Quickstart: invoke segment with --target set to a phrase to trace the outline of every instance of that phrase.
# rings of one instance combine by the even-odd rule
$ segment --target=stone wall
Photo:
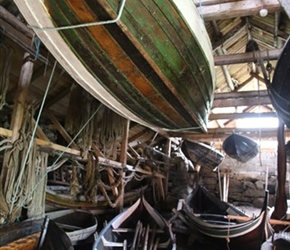
[[[227,156],[225,158],[219,167],[220,172],[216,171],[203,167],[200,169],[199,178],[200,182],[209,190],[215,193],[218,197],[222,197],[224,182],[225,177],[228,182],[228,201],[235,204],[250,204],[256,207],[260,208],[262,204],[265,192],[266,185],[269,192],[269,206],[273,206],[275,201],[275,197],[277,174],[277,153],[273,152],[262,152],[253,159],[246,163],[239,162]],[[287,198],[289,198],[289,184],[288,180],[289,173],[287,172],[285,189],[286,189]]]

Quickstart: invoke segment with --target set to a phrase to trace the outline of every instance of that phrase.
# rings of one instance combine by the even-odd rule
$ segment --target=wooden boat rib
[[[162,216],[154,209],[151,206],[144,197],[140,197],[133,205],[110,221],[104,229],[99,234],[94,244],[93,249],[103,250],[104,249],[115,249],[115,247],[121,247],[124,249],[139,249],[140,246],[146,246],[150,249],[174,249],[176,248],[171,230],[168,224]]]
[[[290,77],[290,67],[289,63],[290,43],[290,39],[288,38],[281,53],[276,66],[273,77],[272,83],[268,87],[269,96],[270,96],[272,104],[276,110],[278,116],[284,123],[290,129],[290,103],[289,99],[290,93],[289,81]]]
[[[208,167],[213,169],[219,165],[223,160],[224,159],[224,155],[222,153],[208,145],[201,142],[196,142],[188,140],[184,140],[181,147],[182,151],[187,158],[191,160],[194,164],[198,164],[202,166]]]
[[[78,23],[89,23],[106,20],[114,20],[119,12],[119,1],[111,0],[102,0],[93,2],[86,0],[77,1],[71,0],[45,0],[44,3],[32,0],[15,0],[16,4],[28,22],[34,29],[38,36],[54,56],[75,80],[83,87],[103,103],[118,113],[128,118],[151,128],[169,130],[194,128],[206,131],[207,120],[213,99],[214,83],[214,66],[210,41],[203,23],[192,1],[188,0],[181,1],[177,0],[154,1],[148,0],[139,1],[127,0],[121,14],[121,18],[117,22],[105,25],[98,25],[80,28],[73,28],[62,30],[46,29],[40,27],[51,27],[68,26]]]
[[[247,221],[242,221],[230,220],[232,213],[236,214],[236,213],[240,214],[239,218],[244,214],[235,208],[233,211],[233,206],[230,206],[231,209],[224,210],[221,214],[220,209],[224,209],[229,206],[229,204],[221,201],[217,204],[211,203],[209,199],[206,199],[208,209],[212,212],[216,209],[212,206],[218,207],[217,212],[212,214],[196,214],[191,211],[191,208],[184,206],[180,212],[179,210],[179,215],[183,222],[190,228],[194,230],[206,238],[208,242],[213,242],[215,245],[215,249],[232,249],[240,249],[241,244],[246,249],[253,249],[251,250],[259,249],[264,239],[265,233],[266,212],[267,206],[268,194],[266,191],[265,200],[260,215]],[[203,202],[197,198],[196,203]],[[205,192],[204,188],[201,192]],[[211,194],[207,194],[207,196],[211,196]],[[238,217],[232,216],[236,219]],[[199,192],[199,198],[201,193]],[[212,201],[216,201],[214,198]]]
[[[233,133],[224,140],[222,147],[226,154],[232,158],[244,163],[245,163],[257,156],[259,152],[258,144],[256,142],[249,138],[245,136],[234,133]]]

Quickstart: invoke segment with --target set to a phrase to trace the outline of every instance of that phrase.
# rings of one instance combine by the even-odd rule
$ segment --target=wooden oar
[[[244,222],[252,220],[254,218],[243,216],[227,215],[226,218],[231,219],[235,219],[237,220],[244,221]],[[268,222],[273,225],[290,225],[290,221],[285,221],[274,219],[269,219]]]

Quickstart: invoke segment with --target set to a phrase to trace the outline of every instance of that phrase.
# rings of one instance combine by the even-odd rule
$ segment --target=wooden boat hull
[[[262,244],[261,249],[261,250],[265,250],[282,249],[290,249],[290,237],[289,232],[286,231],[286,232],[275,233],[272,235]]]
[[[140,1],[126,0],[123,11],[119,10],[119,1],[111,0],[90,1],[86,0],[45,0],[44,3],[32,0],[15,0],[16,4],[28,22],[34,29],[38,36],[54,56],[75,80],[90,93],[107,106],[123,116],[156,130],[197,129],[201,131],[206,131],[207,121],[213,99],[213,92],[215,88],[214,66],[210,41],[200,15],[191,0],[146,0]],[[119,21],[110,24],[60,30],[43,29],[40,27],[51,27],[68,26],[78,23],[89,23],[106,20],[114,20],[120,11],[121,17]]]
[[[201,186],[197,186],[199,187],[196,189],[187,196],[186,204],[191,208],[193,209],[195,213],[201,213],[211,215],[209,214],[220,215],[229,215],[227,214],[242,216],[247,216],[246,214],[234,206],[229,203],[222,201],[214,195],[208,191],[205,187]]]
[[[73,245],[77,245],[80,242],[86,239],[90,236],[96,231],[97,227],[97,222],[96,218],[93,214],[88,211],[80,210],[66,209],[68,210],[63,210],[51,212],[46,214],[47,217],[52,220],[61,228],[65,231],[71,241]]]
[[[29,220],[2,226],[0,228],[0,247],[3,246],[7,245],[13,242],[15,242],[19,239],[22,239],[30,236],[40,232],[43,224],[43,219],[37,219],[35,220]],[[31,245],[32,242],[27,238],[27,240],[23,240],[21,241],[24,245],[29,244],[27,245]],[[16,243],[18,246],[18,248],[20,248],[20,244]],[[31,239],[35,238],[36,237],[32,237]],[[37,246],[37,241],[36,244]]]
[[[258,144],[254,141],[248,137],[233,133],[229,136],[227,137],[223,143],[223,149],[227,155],[236,160],[243,163],[247,162],[255,157],[256,157],[259,152]]]
[[[252,218],[247,221],[241,222],[229,219],[235,217],[230,215],[236,215],[243,216],[243,213],[236,210],[231,206],[229,207],[225,203],[220,201],[216,204],[214,199],[210,200],[206,199],[207,206],[205,207],[210,210],[205,210],[206,214],[194,214],[191,210],[195,211],[195,208],[189,208],[190,205],[185,207],[179,212],[182,219],[187,225],[190,228],[196,232],[200,240],[197,244],[201,244],[206,249],[237,249],[241,249],[255,250],[260,249],[261,245],[264,240],[265,234],[266,209],[267,207],[268,193],[266,192],[264,205],[259,216]],[[194,198],[198,199],[193,203],[197,204],[202,201],[200,196],[196,197],[194,196],[190,198]],[[221,212],[219,210],[223,210],[227,207],[231,209]],[[212,195],[209,193],[208,197]]]
[[[272,82],[268,89],[269,95],[271,99],[272,104],[276,110],[278,116],[284,123],[290,129],[290,102],[289,98],[290,94],[290,86],[289,82],[290,76],[290,66],[289,62],[290,46],[290,39],[288,38],[281,53],[276,66],[274,73]]]
[[[222,153],[206,144],[200,142],[196,142],[188,140],[184,140],[182,144],[181,148],[186,157],[191,160],[194,164],[196,164],[214,169],[216,167],[223,161],[224,157]]]
[[[89,210],[105,210],[111,208],[108,202],[104,199],[98,199],[98,203],[86,201],[80,201],[74,200],[72,196],[68,195],[59,194],[55,192],[48,189],[46,191],[46,203],[60,209],[66,209],[68,208],[73,209],[77,209],[81,207],[81,208]],[[140,192],[144,191],[147,187],[148,186],[145,186],[138,188],[131,191],[127,190],[126,191],[124,195],[124,205],[131,204],[137,200],[140,196]]]
[[[24,250],[36,250],[40,234],[41,233],[34,233],[36,234],[29,235],[27,236],[14,241],[4,246],[1,246],[0,244],[0,250],[9,250],[13,249]]]
[[[151,207],[144,197],[142,197],[136,201],[133,205],[110,221],[105,228],[101,231],[96,240],[93,247],[94,250],[113,249],[122,247],[124,249],[139,249],[138,245],[147,244],[148,249],[153,246],[165,249],[175,249],[175,245],[170,227],[162,216],[155,210]]]
[[[94,215],[90,212],[81,210],[73,209],[68,209],[66,210],[56,211],[45,214],[49,219],[54,221],[57,225],[63,229],[69,238],[71,243],[75,245],[91,236],[96,231],[97,227],[97,221]],[[17,249],[36,249],[38,238],[44,223],[44,218],[39,218],[41,219],[26,220],[19,223],[15,223],[10,225],[0,227],[0,247],[6,245],[17,246]]]
[[[41,233],[37,248],[37,250],[73,250],[73,247],[71,242],[69,238],[65,232],[59,227],[57,225],[54,221],[47,218],[44,221],[43,227]]]

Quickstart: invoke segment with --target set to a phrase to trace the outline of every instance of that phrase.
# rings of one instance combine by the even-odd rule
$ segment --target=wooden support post
[[[15,99],[11,123],[11,130],[12,130],[10,135],[13,142],[19,138],[20,133],[19,133],[22,126],[24,115],[27,108],[27,100],[28,90],[30,83],[33,71],[33,63],[29,59],[30,54],[26,53],[24,55],[24,62],[22,66],[19,78],[17,95]],[[7,165],[8,159],[8,154],[5,154],[3,162],[3,167],[1,173],[1,182],[5,182],[9,183],[10,180],[6,179],[8,174],[10,170],[8,164]],[[0,201],[3,205],[0,208],[4,211],[3,209],[8,209],[8,205],[5,201],[4,194],[8,191],[2,188],[6,185],[1,185],[0,190],[0,196],[1,200]],[[20,217],[21,209],[17,209],[13,214],[13,216],[9,215],[11,218],[15,218]],[[20,169],[20,166],[11,166],[16,169]],[[13,208],[9,208],[9,213],[16,207],[11,207]],[[7,213],[8,215],[8,210],[4,212]]]
[[[163,183],[162,178],[158,177],[156,177],[157,186],[158,188],[158,193],[159,197],[163,202],[165,199],[165,193]],[[165,178],[165,179],[166,180],[168,177]]]
[[[168,186],[169,176],[170,166],[171,165],[167,164],[166,163],[165,168],[166,174],[165,172],[166,177],[164,185],[164,195],[166,196],[168,192]],[[168,163],[171,161],[169,160],[171,156],[171,141],[169,138],[166,143],[165,152],[165,153],[169,158],[164,161],[167,163]]]
[[[114,184],[115,183],[114,172],[113,174],[113,169],[112,167],[108,167],[107,169],[106,167],[107,174],[108,172],[108,177],[110,184]],[[104,159],[104,155],[103,154],[95,144],[93,143],[91,147],[94,152],[98,157],[103,157]],[[112,189],[113,194],[115,197],[118,196],[118,188],[116,187]]]
[[[122,165],[123,168],[127,165],[127,156],[128,144],[129,134],[130,124],[130,120],[126,120],[124,127],[124,134],[123,139],[121,145],[120,161]],[[121,173],[123,178],[119,187],[120,187],[119,190],[121,194],[119,194],[123,197],[121,197],[119,205],[120,211],[123,210],[124,200],[124,180],[125,174],[123,170],[124,169],[122,169]]]
[[[277,190],[275,203],[274,208],[274,210],[271,216],[271,219],[276,219],[280,220],[281,219],[286,215],[287,209],[287,200],[285,187],[286,181],[286,159],[285,138],[285,132],[284,134],[285,127],[284,123],[280,118],[279,120],[279,124],[277,136],[278,138],[278,154],[277,165],[278,163],[277,170]],[[277,227],[275,227],[273,231],[278,232],[281,228]]]
[[[27,106],[27,100],[28,89],[30,84],[33,71],[33,62],[29,60],[30,55],[26,52],[24,55],[24,62],[21,69],[18,85],[18,92],[16,98],[12,116],[11,126],[12,132],[12,140],[14,141],[18,139],[19,137],[19,131],[22,125],[23,120],[24,112]]]
[[[228,172],[226,171],[223,176],[223,200],[224,202],[228,202],[228,186],[229,188],[228,181],[229,178],[228,177]]]

